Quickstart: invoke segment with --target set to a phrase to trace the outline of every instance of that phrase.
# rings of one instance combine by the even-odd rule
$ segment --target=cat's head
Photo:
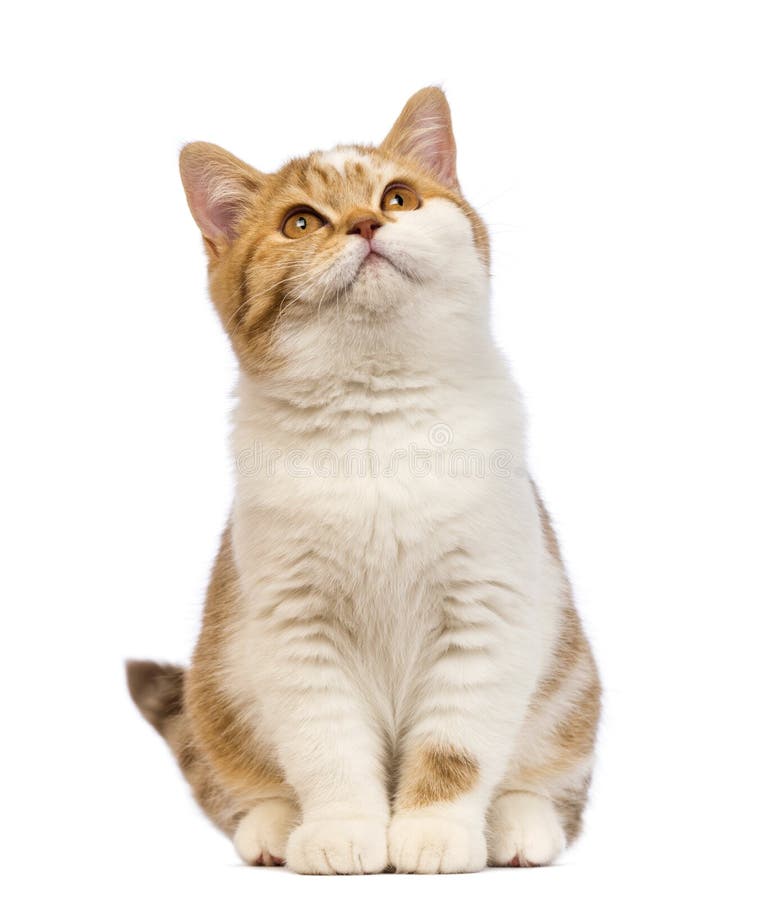
[[[484,223],[462,196],[456,174],[456,153],[449,108],[442,90],[430,86],[413,95],[380,146],[344,145],[290,161],[274,174],[263,174],[214,144],[191,143],[181,151],[180,170],[190,209],[202,233],[208,258],[211,296],[244,370],[252,374],[279,370],[300,353],[314,358],[326,351],[322,344],[338,347],[417,333],[422,340],[436,338],[437,324],[448,320],[458,328],[468,319],[484,319],[490,247]]]

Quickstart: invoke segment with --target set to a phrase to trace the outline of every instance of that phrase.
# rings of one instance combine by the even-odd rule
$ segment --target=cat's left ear
[[[440,88],[432,86],[420,90],[410,98],[387,136],[381,144],[380,149],[410,157],[446,186],[459,190],[456,169],[456,150],[449,105],[444,93]]]
[[[196,142],[184,146],[180,155],[180,173],[190,210],[201,231],[208,250],[214,256],[219,256],[238,236],[240,223],[251,209],[255,195],[263,186],[266,176],[215,144]]]

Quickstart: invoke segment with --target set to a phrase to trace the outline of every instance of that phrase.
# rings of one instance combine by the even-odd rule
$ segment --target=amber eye
[[[322,227],[325,223],[321,216],[309,208],[302,208],[293,211],[287,216],[283,223],[281,230],[286,237],[293,238],[299,238],[312,233]]]
[[[412,188],[402,184],[394,184],[387,187],[382,198],[381,205],[381,209],[385,211],[405,211],[417,209],[421,205],[419,197]]]

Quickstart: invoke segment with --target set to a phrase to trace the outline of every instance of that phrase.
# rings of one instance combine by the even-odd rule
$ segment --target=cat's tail
[[[178,666],[143,660],[128,660],[126,666],[128,688],[133,701],[146,720],[166,739],[169,735],[171,722],[183,713],[184,670]]]
[[[143,716],[167,742],[185,778],[192,788],[195,798],[208,817],[227,834],[231,834],[240,813],[227,791],[222,786],[194,738],[189,717],[185,708],[184,699],[185,670],[179,666],[144,660],[129,660],[126,664],[127,684],[132,699]]]

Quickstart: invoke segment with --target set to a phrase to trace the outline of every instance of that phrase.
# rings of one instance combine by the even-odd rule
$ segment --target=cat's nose
[[[359,234],[367,240],[371,240],[373,236],[373,232],[382,226],[383,223],[377,218],[371,215],[366,215],[352,220],[348,223],[347,230],[347,234]]]

